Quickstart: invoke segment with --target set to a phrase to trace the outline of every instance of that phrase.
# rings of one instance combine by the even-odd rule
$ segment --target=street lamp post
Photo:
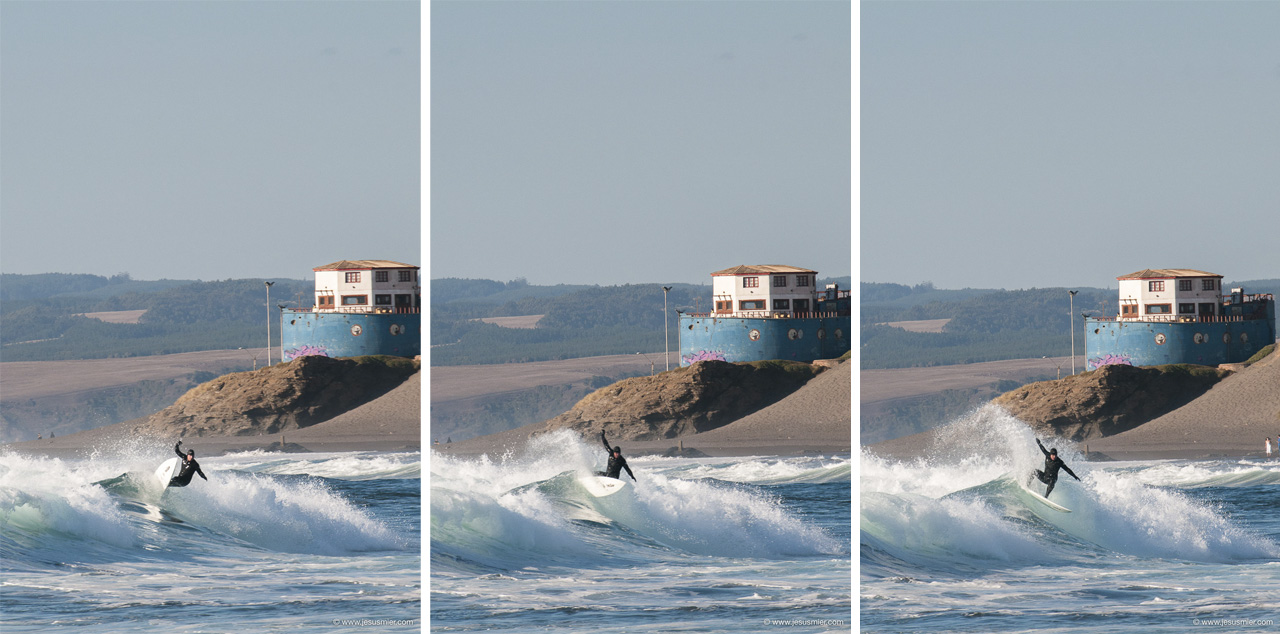
[[[279,328],[280,338],[281,339],[280,344],[281,349],[279,358],[284,362],[283,333],[283,312],[287,305],[287,304],[282,303],[277,305],[280,310],[280,324]]]
[[[1074,317],[1073,300],[1078,291],[1074,290],[1069,290],[1069,302],[1070,320],[1071,342],[1072,375],[1076,374],[1074,341]]]
[[[678,333],[678,354],[680,354],[683,349],[682,344],[682,339],[681,330],[678,326],[677,335]],[[680,323],[680,319],[683,315],[683,311],[679,309],[676,310],[678,317],[678,324]],[[683,363],[682,359],[680,363]]]
[[[270,357],[271,357],[270,312],[271,301],[270,298],[270,287],[275,283],[270,281],[265,281],[267,304],[266,303],[267,317],[267,354],[266,367],[270,367],[271,363]]]
[[[669,354],[668,313],[668,306],[667,301],[668,293],[672,287],[668,286],[663,287],[664,295],[664,358],[666,362],[666,370],[670,371]]]

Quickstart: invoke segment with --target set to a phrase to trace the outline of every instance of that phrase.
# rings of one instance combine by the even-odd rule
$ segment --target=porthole
[[[403,326],[396,324],[392,324],[390,327],[390,333],[392,336],[396,336],[404,332]]]
[[[1223,342],[1229,344],[1231,341],[1231,334],[1228,332],[1223,334]]]
[[[788,339],[793,340],[797,340],[803,337],[803,333],[801,330],[792,328],[788,332]]]
[[[760,339],[761,334],[758,329],[751,329],[749,332],[749,337],[751,341],[756,341]]]
[[[362,333],[362,327],[357,324],[351,327],[350,331],[353,336],[360,336]]]
[[[1194,333],[1193,339],[1195,344],[1201,344],[1207,342],[1207,335],[1200,333]]]
[[[820,340],[825,340],[826,333],[824,328],[819,328],[819,329],[816,334],[817,334],[817,338]]]
[[[1158,333],[1155,337],[1155,341],[1157,345],[1163,345],[1166,340],[1166,336],[1162,333]]]
[[[1246,343],[1248,342],[1248,338],[1247,333],[1241,333],[1241,335],[1239,336],[1241,343]]]

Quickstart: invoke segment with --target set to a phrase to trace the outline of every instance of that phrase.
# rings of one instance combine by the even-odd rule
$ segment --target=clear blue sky
[[[1114,287],[1116,276],[1147,268],[1194,268],[1238,280],[1280,277],[1280,2],[865,2],[860,5],[861,65],[860,280],[914,284],[930,280],[941,288],[980,287],[1024,288],[1066,286]]]
[[[741,264],[788,264],[816,269],[823,277],[852,274],[851,154],[851,5],[847,2],[443,2],[431,4],[431,276],[507,280],[522,277],[534,284],[680,282],[710,283],[709,272]]]
[[[0,270],[11,273],[129,273],[136,279],[311,278],[311,267],[342,259],[389,259],[424,265],[421,247],[421,34],[418,2],[76,2],[0,1]]]

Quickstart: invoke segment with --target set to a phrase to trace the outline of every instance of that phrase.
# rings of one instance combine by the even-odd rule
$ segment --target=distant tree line
[[[5,275],[1,282],[6,299],[0,306],[0,358],[7,361],[133,357],[205,350],[259,347],[265,346],[267,310],[264,280],[231,280],[212,282],[171,281],[135,282],[126,273],[109,278],[89,275]],[[295,304],[300,293],[305,305],[311,305],[313,282],[298,280],[273,280],[271,308],[273,335],[278,342],[278,303]],[[139,324],[108,323],[82,315],[88,313],[145,309]],[[113,294],[101,292],[110,285],[129,290]]]

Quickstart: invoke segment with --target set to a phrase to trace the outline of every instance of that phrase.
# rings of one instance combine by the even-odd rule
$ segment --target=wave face
[[[568,430],[536,438],[521,456],[469,459],[432,455],[431,507],[433,623],[466,629],[477,619],[498,618],[515,628],[536,627],[550,612],[570,606],[582,614],[569,621],[583,627],[609,612],[640,631],[661,631],[677,613],[704,624],[710,631],[738,631],[741,619],[702,612],[704,605],[756,601],[748,605],[765,613],[806,606],[847,621],[850,607],[849,566],[849,458],[770,458],[716,459],[628,458],[638,481],[619,494],[596,499],[578,481],[604,467],[605,453]],[[515,580],[528,590],[514,598]],[[486,602],[479,597],[500,597]]]
[[[3,551],[6,603],[11,596],[17,607],[4,615],[8,624],[46,624],[59,613],[69,622],[108,623],[94,612],[105,607],[122,608],[123,619],[105,630],[129,631],[131,619],[144,624],[166,605],[204,604],[263,605],[267,596],[285,597],[269,604],[294,606],[267,610],[251,620],[292,623],[292,611],[309,602],[305,588],[320,576],[352,579],[340,585],[348,588],[397,580],[389,594],[411,602],[417,601],[419,479],[405,476],[420,470],[418,454],[242,454],[200,459],[207,481],[197,477],[185,488],[162,488],[153,471],[167,457],[162,449],[134,447],[98,450],[91,459],[69,460],[12,454],[0,454],[0,547]],[[376,572],[361,564],[371,558],[396,562]]]
[[[916,461],[896,461],[864,452],[860,457],[860,526],[863,630],[868,631],[913,631],[981,628],[990,631],[1016,631],[1051,626],[1061,614],[1155,614],[1176,621],[1177,610],[1190,608],[1216,614],[1212,597],[1223,587],[1238,588],[1243,604],[1222,611],[1224,618],[1248,618],[1276,603],[1259,588],[1275,586],[1280,555],[1280,518],[1273,507],[1259,513],[1257,501],[1280,481],[1280,464],[1231,461],[1088,462],[1068,441],[1041,437],[1046,446],[1057,446],[1064,461],[1081,478],[1078,483],[1063,471],[1050,498],[1073,512],[1063,514],[1037,501],[1021,486],[1044,461],[1032,429],[995,406],[987,406],[939,431],[940,441]],[[1116,621],[1078,622],[1080,632],[1116,626]],[[1042,494],[1043,485],[1035,481],[1030,487]]]

